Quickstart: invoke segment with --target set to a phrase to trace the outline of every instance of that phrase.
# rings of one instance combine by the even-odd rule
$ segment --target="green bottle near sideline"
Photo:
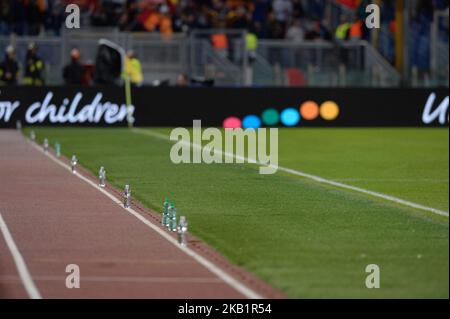
[[[169,228],[170,218],[171,220],[172,212],[173,208],[172,203],[169,202],[169,206],[167,208],[166,220],[164,222],[164,227],[165,225],[168,229]]]
[[[173,214],[173,213],[175,209],[174,205],[171,203],[170,202],[168,209],[167,217],[166,218],[165,225],[170,231],[171,222]]]
[[[170,204],[167,198],[166,198],[163,204],[163,211],[161,224],[164,226],[167,224],[168,210]]]

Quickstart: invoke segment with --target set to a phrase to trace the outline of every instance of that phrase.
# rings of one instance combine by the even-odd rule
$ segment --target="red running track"
[[[204,253],[203,256],[212,256],[212,264],[249,290],[250,294],[225,281],[223,277],[206,267],[102,193],[54,161],[16,131],[4,130],[0,132],[0,225],[3,218],[4,224],[0,232],[0,298],[33,298],[33,284],[41,298],[245,298],[254,296],[267,297],[278,297],[282,295],[248,274],[225,262],[213,253]],[[79,289],[66,288],[66,266],[70,264],[77,264],[80,269],[81,284]],[[202,244],[197,244],[197,251],[213,251]],[[25,269],[20,274],[20,256],[24,262]],[[147,215],[139,213],[142,218],[155,224]],[[13,243],[4,240],[8,230]]]

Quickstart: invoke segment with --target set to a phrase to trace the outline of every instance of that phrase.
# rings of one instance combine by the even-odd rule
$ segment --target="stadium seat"
[[[306,86],[307,82],[306,78],[301,70],[297,68],[288,68],[286,71],[288,86]]]

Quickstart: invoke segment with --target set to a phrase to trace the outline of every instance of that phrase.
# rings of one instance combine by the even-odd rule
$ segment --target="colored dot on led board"
[[[270,108],[271,109],[266,109],[262,114],[262,120],[265,125],[269,126],[273,126],[279,123],[279,113],[276,109]]]
[[[249,116],[245,116],[242,121],[242,127],[245,129],[249,128],[256,129],[261,127],[261,121],[259,117],[255,115],[247,115]]]
[[[312,120],[316,119],[319,115],[319,107],[317,103],[313,101],[305,101],[305,102],[301,104],[300,109],[301,118],[307,120]]]
[[[231,116],[231,117],[226,118],[223,123],[223,127],[226,128],[232,129],[236,128],[240,128],[242,127],[242,123],[240,119],[236,117]]]
[[[331,101],[325,101],[320,107],[320,114],[323,119],[330,121],[334,120],[338,117],[339,113],[340,112],[339,107],[335,102]]]
[[[281,114],[281,122],[286,126],[293,126],[297,125],[300,121],[300,115],[296,108],[289,108],[284,110],[283,110]]]

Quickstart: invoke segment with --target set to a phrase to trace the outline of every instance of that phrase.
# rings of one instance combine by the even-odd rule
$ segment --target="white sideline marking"
[[[338,178],[340,179],[335,179],[335,181],[344,182],[380,182],[407,183],[416,183],[420,182],[435,183],[449,183],[449,179],[429,178],[396,178],[398,179],[392,178],[393,179],[387,178]]]
[[[101,192],[129,213],[160,235],[179,249],[191,257],[221,279],[227,284],[246,297],[250,299],[263,299],[265,298],[244,285],[226,273],[218,267],[194,251],[187,247],[180,246],[178,242],[165,231],[148,220],[131,208],[124,208],[122,202],[104,189],[100,187],[89,179],[80,174],[73,174],[70,166],[61,161],[50,153],[45,153],[41,147],[30,141],[30,144],[36,149],[48,157],[53,161],[67,170],[72,174],[84,181]]]
[[[0,212],[0,229],[7,245],[13,258],[18,272],[23,285],[26,291],[31,299],[42,299],[40,293],[35,285],[22,256],[20,253],[4,220]]]
[[[330,180],[317,176],[292,169],[286,168],[281,166],[269,165],[265,164],[253,159],[249,159],[245,157],[220,150],[216,150],[216,152],[227,157],[235,158],[241,160],[273,168],[290,174],[299,176],[313,180],[320,183],[331,185],[340,188],[350,190],[368,195],[374,197],[379,198],[405,206],[447,217],[449,217],[449,213],[441,210],[419,204],[388,195],[368,190],[358,187]],[[146,135],[172,142],[168,136],[163,134],[151,131],[133,128],[132,132]],[[201,150],[202,146],[198,144],[192,143],[189,141],[179,141],[179,143]]]

